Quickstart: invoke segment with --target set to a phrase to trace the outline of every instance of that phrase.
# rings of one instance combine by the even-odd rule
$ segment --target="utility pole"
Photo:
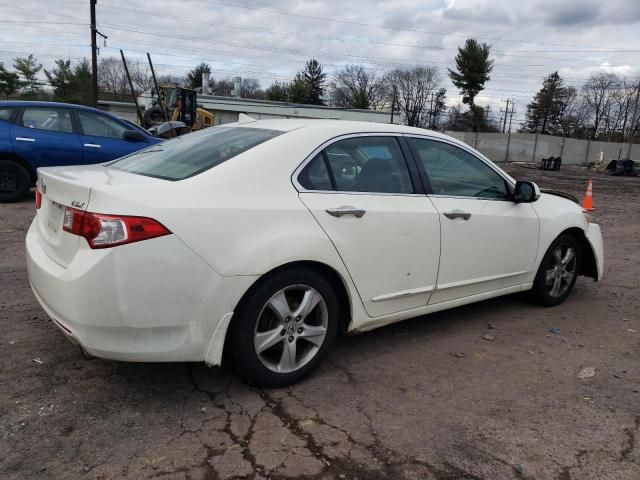
[[[91,30],[92,65],[92,106],[97,109],[98,95],[97,66],[97,47],[96,34],[97,30],[96,23],[96,6],[97,0],[90,0]]]
[[[96,6],[97,0],[90,0],[91,34],[92,64],[92,76],[91,89],[92,105],[97,109],[98,101],[98,72],[97,57],[98,53],[97,40],[97,35],[99,35],[106,40],[108,37],[97,30],[96,19]]]
[[[629,135],[626,158],[630,159],[633,140],[634,132],[637,126],[638,119],[637,115],[638,111],[640,96],[640,82],[639,80],[636,90],[636,94],[635,103]]]
[[[393,124],[394,122],[394,116],[396,100],[397,93],[397,89],[396,85],[393,85],[392,91],[393,91],[392,95],[391,114],[391,119],[390,123]]]
[[[432,92],[431,91],[430,100],[429,119],[429,128],[433,128],[435,121],[431,119],[434,117],[433,107],[434,93]]]
[[[511,111],[509,115],[509,133],[511,132],[512,118],[515,110],[514,107],[514,101],[512,101],[511,107]]]
[[[506,102],[506,108],[504,113],[505,113],[503,121],[503,126],[502,133],[505,133],[506,127],[507,116],[509,112],[509,107],[510,99],[507,99]]]

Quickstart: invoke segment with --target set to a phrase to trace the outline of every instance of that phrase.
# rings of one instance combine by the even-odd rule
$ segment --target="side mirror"
[[[133,130],[126,130],[123,136],[125,140],[133,142],[143,142],[146,140],[143,134],[140,132]]]
[[[513,201],[517,203],[529,203],[534,202],[539,199],[540,195],[540,190],[538,186],[533,182],[529,181],[517,181],[515,187],[513,195]]]

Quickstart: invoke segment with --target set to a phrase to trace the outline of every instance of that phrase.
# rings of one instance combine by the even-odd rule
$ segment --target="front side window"
[[[80,121],[84,135],[104,137],[118,139],[122,139],[127,128],[118,122],[104,115],[102,115],[91,112],[78,111],[78,117]]]
[[[319,155],[314,158],[302,171],[298,179],[300,185],[309,190],[330,190],[350,192],[391,193],[409,194],[414,192],[408,168],[397,138],[389,136],[364,136],[350,138],[338,141],[330,145]],[[328,185],[332,188],[317,188],[316,184],[324,186]]]
[[[28,128],[58,132],[73,133],[73,128],[71,117],[71,113],[69,109],[57,108],[25,108],[22,115],[21,125]]]
[[[256,128],[240,127],[211,127],[206,129],[170,140],[136,152],[108,164],[110,167],[137,174],[170,180],[181,180],[199,174],[283,133],[282,131]]]
[[[428,177],[431,185],[432,193],[438,195],[503,199],[509,197],[506,182],[499,174],[478,158],[457,146],[433,140],[409,138]]]

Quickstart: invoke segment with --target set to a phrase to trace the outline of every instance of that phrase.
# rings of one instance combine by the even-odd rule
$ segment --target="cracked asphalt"
[[[130,364],[99,360],[88,361],[57,331],[36,302],[28,286],[23,247],[24,235],[34,214],[33,199],[0,207],[0,479],[106,479],[131,478],[185,479],[276,478],[379,479],[640,479],[640,301],[640,179],[594,176],[594,201],[605,238],[606,278],[600,284],[581,278],[573,295],[563,305],[550,309],[533,306],[521,296],[505,297],[404,322],[353,337],[341,337],[327,361],[305,383],[279,390],[261,390],[244,385],[228,368],[211,369],[199,364]],[[578,168],[546,173],[509,165],[512,175],[536,180],[543,187],[560,189],[582,196],[589,173]],[[595,376],[579,380],[578,373],[585,367],[594,367]]]

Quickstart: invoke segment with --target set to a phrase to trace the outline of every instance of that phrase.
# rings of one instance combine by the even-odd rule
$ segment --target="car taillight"
[[[67,207],[64,212],[63,223],[63,230],[85,238],[92,249],[105,248],[136,242],[171,234],[169,230],[157,221],[146,217],[105,215],[82,211],[74,208]]]
[[[35,195],[35,205],[36,209],[40,209],[42,201],[42,195],[36,188]]]

